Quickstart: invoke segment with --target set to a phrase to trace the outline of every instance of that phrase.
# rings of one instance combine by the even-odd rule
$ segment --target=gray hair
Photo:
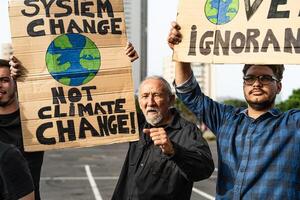
[[[144,79],[141,83],[139,89],[139,93],[141,88],[141,87],[145,81],[150,80],[159,80],[163,83],[164,87],[170,97],[171,96],[173,95],[170,84],[162,77],[157,75],[152,75],[154,76],[149,76]]]

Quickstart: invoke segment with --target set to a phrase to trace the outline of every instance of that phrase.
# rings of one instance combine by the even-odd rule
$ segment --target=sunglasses
[[[279,81],[276,77],[269,75],[261,75],[257,76],[253,75],[248,75],[243,77],[244,83],[247,85],[253,85],[256,81],[257,79],[261,84],[266,85],[267,85],[273,82],[274,81],[280,82]]]

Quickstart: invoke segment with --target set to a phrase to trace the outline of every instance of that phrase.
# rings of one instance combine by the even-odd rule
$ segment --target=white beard
[[[161,122],[163,118],[163,117],[159,112],[156,116],[152,117],[147,117],[146,115],[146,121],[153,126],[155,126]]]

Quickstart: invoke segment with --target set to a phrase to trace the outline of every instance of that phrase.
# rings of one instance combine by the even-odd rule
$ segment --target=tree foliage
[[[139,96],[135,95],[135,104],[137,113],[142,113],[142,111],[139,105],[138,97]]]
[[[196,124],[199,124],[199,120],[197,120],[196,116],[181,102],[182,101],[177,98],[176,98],[175,102],[174,107],[177,108],[177,109],[184,118]]]
[[[231,105],[235,107],[247,107],[247,103],[243,100],[237,99],[227,99],[222,102],[227,105]]]
[[[300,109],[300,89],[295,89],[297,90],[293,90],[293,92],[291,96],[289,96],[289,98],[285,101],[279,103],[275,106],[278,108],[282,111],[286,111],[288,110],[297,108]]]

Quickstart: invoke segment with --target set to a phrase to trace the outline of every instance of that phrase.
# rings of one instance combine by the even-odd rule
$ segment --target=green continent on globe
[[[229,22],[236,16],[239,8],[239,0],[207,0],[206,4],[205,5],[205,14],[207,18],[211,23],[219,25],[228,23]]]
[[[90,81],[96,76],[99,70],[101,63],[101,58],[100,53],[96,45],[87,37],[83,35],[74,33],[69,33],[67,34],[58,36],[52,41],[47,50],[46,57],[45,57],[48,70],[54,79],[61,83],[65,85],[72,86],[77,86],[88,83]]]
[[[57,73],[62,72],[67,70],[71,65],[69,62],[61,65],[59,62],[59,58],[62,56],[58,54],[52,54],[47,52],[46,57],[46,61],[48,69],[50,73]]]
[[[95,75],[91,73],[87,76],[87,77],[83,82],[83,84],[86,84],[87,83],[94,78]]]
[[[232,2],[229,6],[227,11],[227,15],[230,19],[230,21],[235,17],[238,11],[239,7],[239,0],[232,0]]]
[[[68,69],[71,65],[70,63],[66,63],[61,65],[58,60],[62,56],[59,54],[52,54],[47,52],[46,57],[46,62],[50,73],[57,73],[62,72]],[[64,49],[72,48],[73,47],[67,35],[61,35],[54,40],[54,44],[57,48]]]
[[[80,55],[80,63],[82,66],[83,67],[90,70],[98,70],[99,67],[101,63],[100,62],[100,54],[97,48],[94,43],[90,40],[86,38],[86,42],[85,46],[81,52]]]
[[[68,36],[66,35],[62,35],[58,37],[54,40],[54,44],[57,48],[64,49],[71,48],[73,47],[70,41]]]
[[[67,77],[64,77],[58,80],[58,81],[63,84],[66,85],[70,85],[71,81],[71,78]]]
[[[212,6],[212,1],[214,0],[207,0],[205,7],[205,13],[206,15],[212,23],[217,24],[218,20],[216,16],[218,15],[218,9]]]

